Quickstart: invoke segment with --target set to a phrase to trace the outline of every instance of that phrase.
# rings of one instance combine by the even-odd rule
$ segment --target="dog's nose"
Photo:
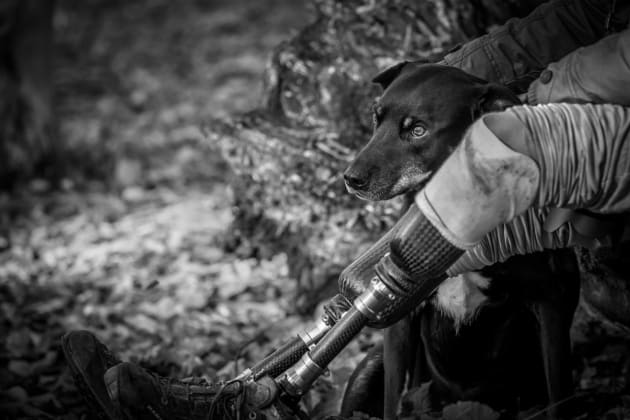
[[[367,186],[368,182],[367,179],[363,178],[350,174],[345,173],[347,174],[344,174],[344,179],[347,185],[352,188],[358,190],[360,190]]]

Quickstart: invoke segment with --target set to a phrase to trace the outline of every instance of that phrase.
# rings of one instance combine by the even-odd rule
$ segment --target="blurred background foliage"
[[[312,320],[320,302],[335,292],[338,272],[394,220],[402,203],[364,203],[345,193],[340,173],[369,134],[369,105],[379,91],[368,82],[376,71],[402,58],[434,59],[456,44],[480,34],[511,16],[523,15],[540,1],[424,1],[316,0],[311,2],[226,0],[58,0],[53,3],[40,0],[0,1],[0,212],[0,418],[89,418],[62,360],[58,340],[67,329],[90,329],[124,358],[174,376],[203,375],[211,379],[230,378]],[[582,348],[576,355],[581,389],[617,396],[626,387],[628,343],[583,315],[583,326],[575,335]],[[340,356],[304,402],[317,419],[336,412],[346,378],[378,334],[368,330]]]

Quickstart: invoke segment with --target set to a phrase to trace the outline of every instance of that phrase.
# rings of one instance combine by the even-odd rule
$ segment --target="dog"
[[[438,412],[446,404],[464,400],[480,401],[513,418],[518,411],[546,404],[552,397],[559,401],[571,392],[570,345],[568,330],[579,293],[577,267],[573,253],[569,249],[557,252],[515,257],[508,262],[496,265],[480,273],[468,273],[446,280],[429,300],[421,305],[413,315],[386,330],[382,345],[374,347],[356,369],[348,382],[342,405],[342,416],[349,416],[357,410],[375,417],[394,418],[399,408],[399,397],[406,388],[416,388],[429,381],[429,400],[422,405]],[[549,382],[546,378],[545,362],[549,368]],[[538,319],[546,319],[547,323],[541,325]],[[548,347],[540,347],[544,340]]]
[[[448,280],[415,315],[386,330],[382,351],[375,350],[354,374],[344,400],[344,411],[361,410],[360,388],[369,382],[384,380],[384,400],[372,415],[394,418],[403,387],[430,379],[433,383],[431,400],[439,404],[468,399],[484,402],[500,410],[514,410],[522,397],[530,397],[536,402],[536,391],[540,386],[535,377],[523,382],[519,375],[531,375],[533,371],[521,372],[521,367],[538,363],[543,374],[546,400],[554,417],[561,413],[554,406],[573,392],[569,332],[579,295],[579,273],[573,252],[564,250],[514,258],[483,270]],[[503,110],[521,102],[508,88],[482,80],[456,68],[434,64],[403,62],[384,71],[373,79],[385,90],[373,107],[374,130],[372,137],[343,174],[348,191],[365,200],[386,200],[402,194],[412,194],[422,188],[458,144],[469,126],[484,113]],[[520,382],[537,389],[518,389]],[[378,374],[382,359],[383,377]],[[496,287],[504,291],[497,295]]]

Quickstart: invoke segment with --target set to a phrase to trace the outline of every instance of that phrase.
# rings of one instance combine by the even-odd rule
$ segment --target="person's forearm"
[[[618,213],[630,210],[630,108],[611,105],[585,105],[551,104],[537,107],[522,106],[511,108],[501,113],[490,114],[475,122],[461,144],[416,198],[419,208],[447,240],[459,247],[470,249],[501,224],[509,222],[531,207],[557,207],[580,208],[603,214]]]
[[[556,249],[569,247],[577,245],[588,246],[593,246],[597,240],[579,234],[571,223],[566,223],[551,232],[545,230],[544,223],[551,209],[542,209],[530,208],[524,213],[517,216],[509,222],[498,226],[490,232],[478,243],[464,254],[456,263],[451,266],[447,272],[448,276],[455,276],[466,272],[478,270],[496,263],[503,262],[512,256],[529,254],[549,249]]]
[[[537,163],[541,171],[540,187],[533,203],[535,207],[545,207],[549,206],[586,209],[596,213],[609,214],[624,212],[630,210],[630,108],[608,104],[592,105],[551,104],[534,107],[515,107],[505,112],[516,116],[527,127],[527,152]]]
[[[443,63],[456,67],[488,81],[509,85],[516,91],[524,92],[530,84],[547,65],[560,59],[577,48],[594,43],[609,33],[616,32],[627,27],[630,10],[630,2],[625,1],[593,0],[555,0],[540,6],[527,16],[521,19],[511,19],[504,25],[483,36],[464,44],[461,48],[443,57]]]
[[[610,103],[628,106],[630,102],[630,28],[621,32],[607,37],[593,44],[573,52],[560,60],[549,65],[542,76],[528,87],[527,100],[529,105],[557,102],[584,103]]]

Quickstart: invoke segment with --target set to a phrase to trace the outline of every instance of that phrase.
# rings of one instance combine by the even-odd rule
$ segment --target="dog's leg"
[[[541,351],[546,382],[549,407],[549,417],[554,419],[562,417],[563,410],[562,401],[572,394],[573,390],[571,355],[570,329],[572,317],[563,312],[557,302],[546,301],[534,303],[533,310],[539,324]]]
[[[428,367],[425,349],[422,339],[422,316],[427,307],[425,306],[412,316],[410,326],[411,332],[410,341],[411,351],[409,362],[409,375],[408,387],[409,389],[419,387],[424,383],[431,380],[431,375]]]
[[[415,348],[412,344],[412,337],[417,338],[417,334],[412,336],[413,315],[410,315],[384,330],[383,352],[384,370],[384,407],[383,420],[396,419],[397,411],[400,400],[410,368],[414,364]],[[404,195],[403,207],[401,210],[401,216],[410,207],[414,199],[413,193]]]
[[[568,414],[567,403],[562,401],[572,395],[574,390],[572,374],[570,330],[574,314],[578,304],[580,289],[580,277],[576,259],[572,251],[568,250],[560,250],[549,253],[548,266],[551,271],[541,276],[542,285],[546,286],[541,298],[532,304],[532,308],[539,325],[541,351],[546,382],[549,406],[549,414],[551,418],[561,418],[564,414]]]
[[[348,381],[342,401],[340,416],[344,418],[350,417],[356,412],[364,413],[372,417],[381,417],[383,412],[384,381],[383,358],[383,348],[382,344],[377,344],[370,350],[354,371]]]
[[[383,348],[385,378],[384,389],[384,407],[383,420],[395,420],[397,412],[399,401],[405,385],[407,373],[409,369],[409,359],[411,354],[415,354],[412,350],[410,343],[411,331],[411,321],[410,317],[406,317],[401,320],[384,331],[384,350]]]

